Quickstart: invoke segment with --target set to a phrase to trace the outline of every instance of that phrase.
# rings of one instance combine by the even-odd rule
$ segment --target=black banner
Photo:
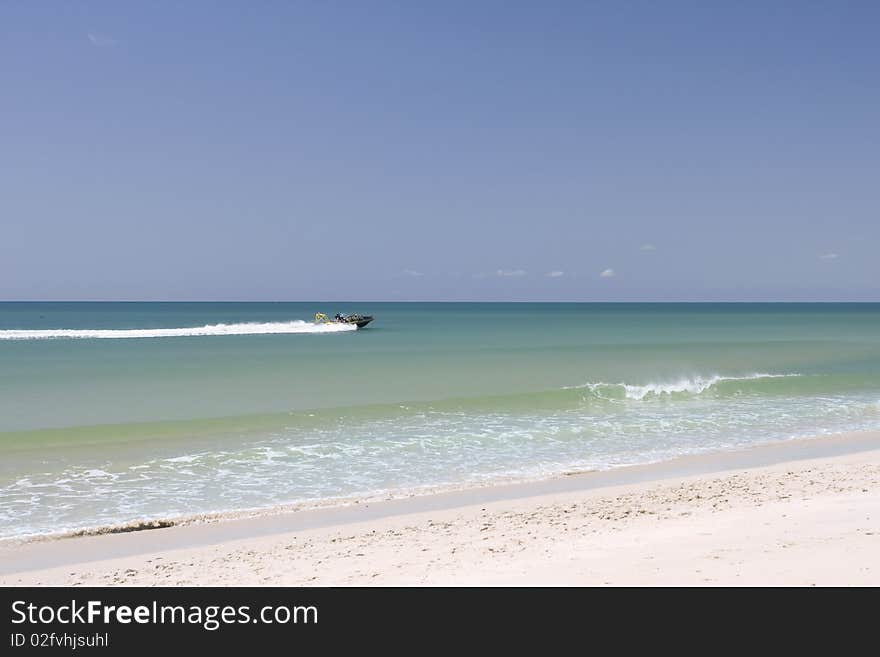
[[[100,652],[104,653],[191,648],[231,651],[341,649],[375,652],[421,652],[439,648],[464,650],[476,641],[498,648],[540,644],[544,650],[559,650],[573,641],[583,644],[585,652],[596,652],[600,643],[618,648],[680,646],[705,640],[729,646],[760,634],[762,643],[791,629],[787,617],[808,633],[820,625],[830,631],[834,617],[846,610],[860,610],[846,617],[850,627],[836,642],[855,638],[854,628],[871,629],[869,606],[839,604],[833,595],[821,594],[822,603],[803,591],[653,589],[419,588],[118,588],[11,588],[1,589],[3,634],[0,638],[0,655],[14,655],[36,650]],[[818,639],[801,631],[783,637],[787,647],[808,637],[814,648]]]

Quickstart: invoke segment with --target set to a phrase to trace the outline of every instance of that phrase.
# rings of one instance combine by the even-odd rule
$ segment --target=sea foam
[[[752,381],[766,379],[796,377],[801,375],[796,373],[786,374],[756,373],[743,376],[723,376],[717,375],[692,377],[663,382],[652,382],[642,385],[637,385],[624,383],[590,382],[574,388],[586,388],[598,396],[602,397],[607,393],[616,397],[615,392],[622,392],[624,397],[631,400],[641,400],[652,397],[658,397],[676,394],[698,395],[712,388],[720,383],[730,381]]]

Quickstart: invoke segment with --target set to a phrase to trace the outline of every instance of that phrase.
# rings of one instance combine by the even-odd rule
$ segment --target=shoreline
[[[380,516],[465,505],[473,501],[491,502],[500,499],[512,499],[582,488],[587,489],[726,470],[732,467],[752,467],[790,460],[797,460],[880,448],[880,430],[866,430],[786,439],[678,456],[664,460],[626,465],[597,470],[572,470],[535,478],[498,478],[482,483],[443,484],[349,496],[335,497],[249,508],[200,512],[195,514],[135,518],[117,523],[85,526],[48,533],[0,537],[0,556],[4,548],[21,544],[30,544],[193,526],[286,517],[295,514],[309,514],[348,509],[363,510],[375,505]],[[306,523],[307,527],[324,525],[318,517],[316,524]],[[392,509],[397,505],[408,507],[412,503],[416,508]],[[347,517],[340,522],[352,521]],[[4,572],[0,563],[0,575]]]
[[[663,460],[619,466],[598,470],[571,470],[540,477],[526,478],[511,477],[493,479],[483,483],[442,484],[364,494],[285,503],[271,506],[201,512],[192,514],[138,518],[111,524],[85,526],[48,533],[0,537],[0,556],[8,546],[150,531],[163,529],[283,517],[295,514],[308,514],[347,509],[366,509],[375,505],[391,514],[419,512],[419,501],[425,501],[424,510],[469,504],[459,497],[488,502],[500,499],[511,499],[581,488],[586,489],[725,470],[734,467],[752,467],[790,460],[797,460],[880,448],[880,430],[865,430],[785,439],[692,454],[686,454]],[[415,505],[415,509],[391,510],[396,504]],[[315,524],[307,523],[307,527],[324,525],[319,519]],[[0,575],[5,571],[0,563]]]
[[[785,464],[801,469],[804,463],[866,458],[880,455],[880,432],[862,432],[833,436],[777,442],[738,450],[681,457],[660,463],[565,475],[538,481],[487,486],[379,501],[356,501],[347,505],[272,512],[210,521],[190,522],[152,530],[58,538],[8,539],[0,544],[0,581],[13,584],[25,574],[48,573],[66,569],[76,574],[84,564],[109,563],[126,560],[139,562],[151,555],[185,551],[210,552],[236,544],[269,543],[289,535],[338,531],[352,527],[378,527],[428,515],[447,515],[489,506],[500,509],[532,505],[538,501],[562,497],[585,499],[614,491],[632,494],[647,487],[692,480],[708,480],[707,475],[735,476],[742,471],[755,472]]]

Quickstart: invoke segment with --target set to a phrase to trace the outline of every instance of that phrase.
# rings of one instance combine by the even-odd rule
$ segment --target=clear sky
[[[347,300],[880,300],[880,2],[584,2],[354,2],[38,2],[2,0],[0,9],[0,299]]]

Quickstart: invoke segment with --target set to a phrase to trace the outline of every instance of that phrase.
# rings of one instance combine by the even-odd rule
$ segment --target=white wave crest
[[[634,385],[623,383],[607,383],[603,382],[589,383],[575,387],[588,389],[602,398],[604,391],[618,389],[623,391],[626,399],[637,400],[675,394],[686,394],[697,395],[702,393],[719,383],[726,381],[743,381],[775,378],[800,377],[798,373],[783,374],[761,373],[756,373],[743,376],[722,376],[718,375],[693,377],[664,382],[652,382],[642,385]]]
[[[26,330],[22,329],[0,330],[0,340],[82,339],[124,339],[147,338],[216,336],[276,334],[321,334],[353,331],[357,329],[356,325],[330,323],[324,324],[296,320],[291,322],[247,323],[206,325],[198,327],[137,329],[54,329]]]

